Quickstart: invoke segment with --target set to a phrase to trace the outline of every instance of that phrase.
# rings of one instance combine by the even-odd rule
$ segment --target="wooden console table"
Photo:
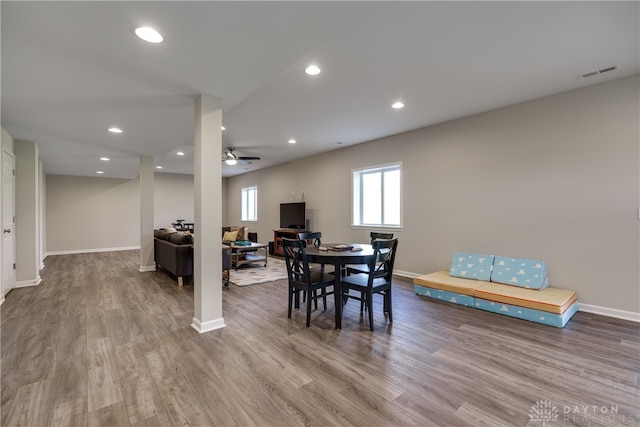
[[[289,229],[279,229],[274,231],[274,254],[279,256],[284,257],[284,251],[283,247],[282,238],[297,239],[298,237],[298,233],[307,233],[311,232],[307,230]]]

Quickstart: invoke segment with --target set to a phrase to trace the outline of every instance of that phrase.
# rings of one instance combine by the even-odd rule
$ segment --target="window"
[[[353,189],[353,226],[401,227],[401,163],[391,164],[352,171]]]
[[[242,188],[242,194],[241,198],[242,200],[242,214],[241,221],[257,221],[257,185],[252,187]]]

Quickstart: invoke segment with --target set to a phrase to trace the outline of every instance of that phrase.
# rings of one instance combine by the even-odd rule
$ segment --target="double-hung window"
[[[241,221],[257,221],[257,186],[242,188],[242,193],[241,195],[242,203],[241,210],[242,208]]]
[[[401,163],[390,164],[360,169],[352,171],[352,218],[353,226],[376,227],[384,227],[397,228],[402,227],[402,184]]]

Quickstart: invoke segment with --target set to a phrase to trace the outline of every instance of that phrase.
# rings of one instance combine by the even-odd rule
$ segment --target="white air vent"
[[[580,78],[586,78],[591,77],[605,73],[613,71],[619,69],[619,65],[615,65],[611,66],[596,70],[585,73],[580,75]]]

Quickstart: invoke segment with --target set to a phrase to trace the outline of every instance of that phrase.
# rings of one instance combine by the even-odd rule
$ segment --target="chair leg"
[[[306,315],[306,326],[309,327],[310,325],[311,306],[312,300],[313,299],[315,300],[316,299],[312,298],[310,294],[308,300],[307,298],[306,307],[307,310]],[[317,299],[316,301],[316,306],[317,304]]]
[[[288,318],[291,318],[292,311],[293,295],[293,288],[290,284],[289,286],[288,299]]]
[[[389,322],[391,323],[393,322],[392,311],[392,298],[391,289],[388,289],[385,293],[385,302],[387,307],[386,307],[389,318]]]
[[[373,299],[372,294],[368,294],[367,297],[368,315],[369,321],[370,331],[374,331],[373,316],[374,318],[373,311]]]
[[[294,289],[293,291],[295,298],[295,308],[298,309],[300,308],[300,292],[298,289]]]
[[[323,305],[324,311],[328,310],[327,309],[327,300],[326,289],[325,287],[322,291]]]
[[[317,294],[317,290],[314,290],[313,293],[314,308],[317,310],[318,309]]]
[[[361,296],[360,305],[360,313],[362,313],[365,305],[365,293],[363,292],[361,292],[360,298]]]

